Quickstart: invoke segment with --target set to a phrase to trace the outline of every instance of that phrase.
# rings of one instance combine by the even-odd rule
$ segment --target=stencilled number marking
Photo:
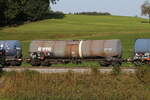
[[[43,52],[52,52],[52,48],[50,47],[38,47],[38,51]]]

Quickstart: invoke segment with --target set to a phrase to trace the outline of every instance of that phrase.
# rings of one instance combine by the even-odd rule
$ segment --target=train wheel
[[[40,66],[41,65],[41,61],[39,60],[32,60],[31,63],[32,66]]]
[[[138,60],[133,62],[135,66],[142,66],[142,62]]]
[[[44,61],[40,63],[42,64],[40,65],[45,66],[51,66],[52,64],[47,60]]]
[[[148,60],[147,65],[150,66],[150,61],[149,62]]]
[[[110,64],[108,62],[104,61],[103,61],[99,63],[101,67],[109,67]]]
[[[69,61],[63,61],[63,64],[69,64],[71,62]]]
[[[5,63],[5,66],[10,66],[12,64],[9,63]]]
[[[22,63],[21,62],[17,62],[16,65],[17,66],[21,66]]]
[[[81,64],[81,61],[77,61],[74,63],[78,64]]]
[[[101,67],[109,67],[110,64],[100,64]]]
[[[10,65],[12,66],[16,66],[17,62],[15,61],[11,61]]]

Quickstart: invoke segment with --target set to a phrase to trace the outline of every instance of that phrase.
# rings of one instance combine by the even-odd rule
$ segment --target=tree
[[[50,4],[49,6],[50,2],[52,4],[56,4],[56,1],[59,1],[57,0],[0,0],[0,25],[5,24],[10,24],[17,23],[21,21],[34,21],[42,19],[47,15],[50,13]]]
[[[4,13],[6,8],[6,3],[5,2],[7,1],[3,0],[0,0],[0,25],[4,24],[5,22],[5,17]]]
[[[16,16],[20,14],[21,10],[21,8],[19,2],[21,0],[6,0],[6,6],[4,14],[5,15],[6,23],[11,23],[11,21],[15,20]]]
[[[149,17],[149,24],[150,22],[150,3],[147,1],[145,1],[143,5],[142,3],[141,9],[142,11],[142,15],[146,15],[144,16],[148,15]]]
[[[33,21],[41,19],[49,13],[49,0],[28,0],[28,2],[24,5],[24,9],[23,10],[25,11],[23,11],[25,15],[26,13],[27,17],[28,15],[27,20],[29,20]]]

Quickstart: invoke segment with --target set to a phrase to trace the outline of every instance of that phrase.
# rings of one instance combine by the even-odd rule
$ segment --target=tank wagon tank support
[[[0,50],[3,50],[3,54],[5,55],[0,55],[4,57],[1,57],[1,62],[3,65],[4,66],[20,66],[22,62],[22,48],[20,42],[17,40],[6,40],[4,41],[0,41]]]
[[[27,62],[34,66],[45,65],[45,66],[49,66],[52,64],[57,63],[55,64],[61,63],[68,64],[66,63],[73,62],[80,65],[81,61],[96,61],[100,63],[100,65],[104,66],[108,66],[111,65],[116,66],[121,65],[122,52],[122,48],[120,40],[81,40],[65,40],[67,41],[59,40],[61,41],[55,40],[36,40],[32,41],[29,48],[29,52],[30,56],[27,60]]]

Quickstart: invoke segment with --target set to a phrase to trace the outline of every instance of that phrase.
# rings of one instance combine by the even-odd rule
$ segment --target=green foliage
[[[145,1],[143,5],[142,3],[141,9],[142,11],[142,15],[149,15],[149,24],[150,22],[150,5],[149,1]]]
[[[4,20],[3,24],[4,23],[7,24],[7,23],[11,24],[12,23],[17,23],[21,21],[33,21],[45,18],[45,16],[49,14],[50,10],[49,5],[51,1],[53,4],[56,3],[57,0],[1,0],[0,3],[0,22]],[[0,24],[2,24],[1,22]]]
[[[121,73],[121,69],[120,66],[114,66],[112,70],[112,74],[115,75],[115,76],[120,74]]]
[[[3,0],[0,0],[0,25],[4,24],[5,23],[4,19],[5,21],[5,16],[4,12],[6,8],[6,3],[5,2],[7,1]]]
[[[20,7],[18,1],[19,0],[6,0],[6,7],[7,7],[5,12],[4,13],[7,20],[8,21],[15,18],[20,12]]]
[[[24,6],[24,14],[27,15],[27,20],[29,20],[33,21],[41,19],[46,16],[49,12],[49,0],[28,0],[26,4]]]

